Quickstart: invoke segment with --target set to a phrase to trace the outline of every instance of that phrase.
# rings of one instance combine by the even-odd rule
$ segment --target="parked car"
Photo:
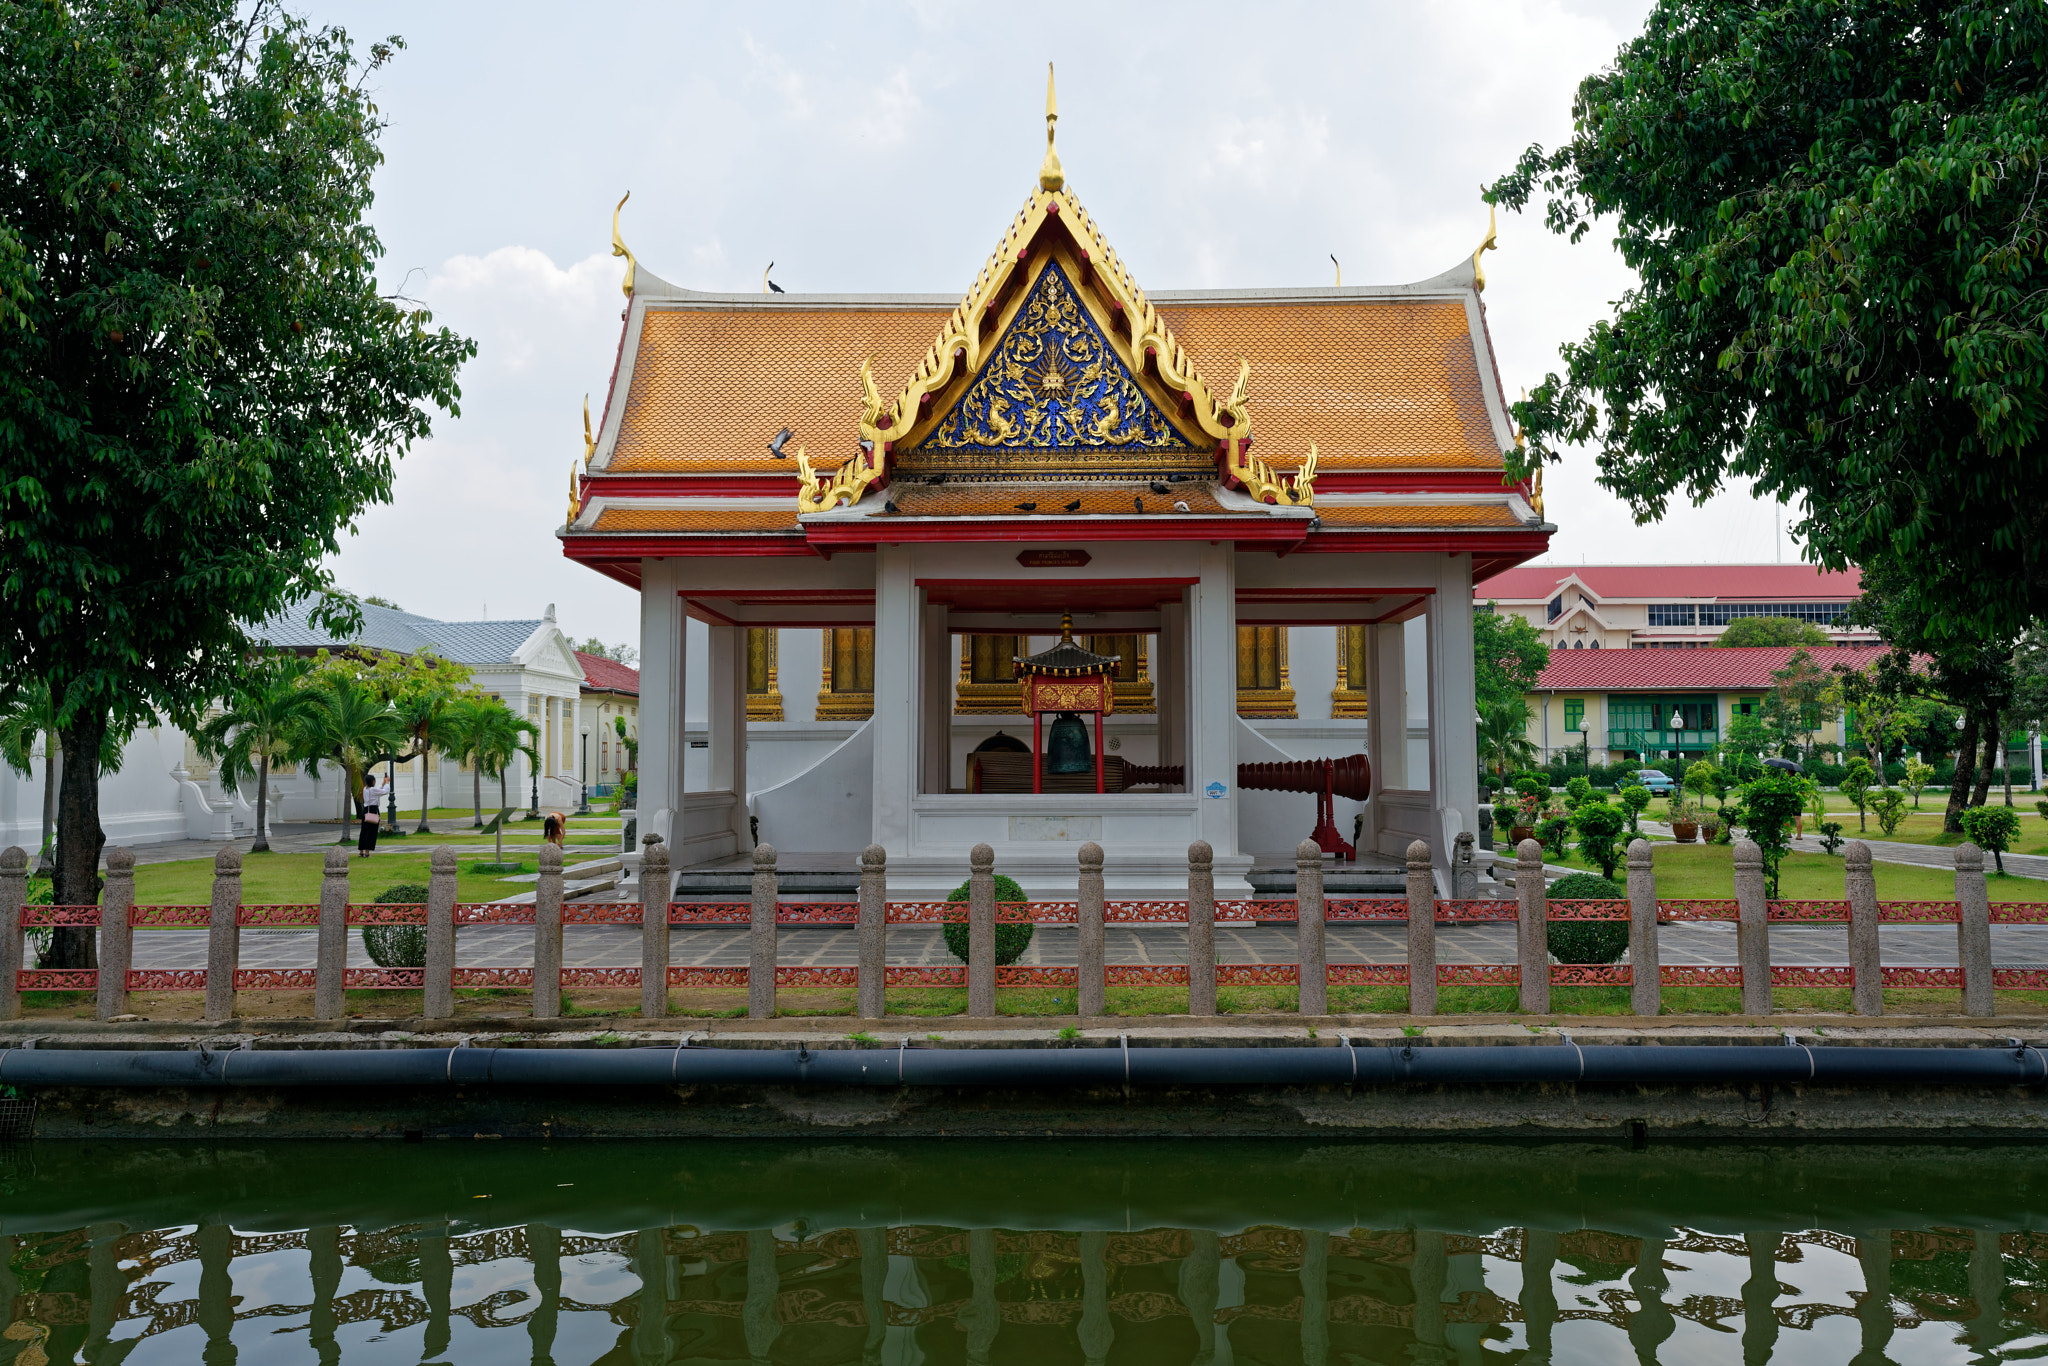
[[[1676,782],[1660,770],[1636,770],[1632,776],[1655,797],[1669,797],[1676,789]]]

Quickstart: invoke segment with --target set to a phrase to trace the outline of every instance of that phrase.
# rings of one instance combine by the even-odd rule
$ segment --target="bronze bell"
[[[1094,762],[1086,726],[1076,713],[1062,711],[1054,720],[1048,737],[1046,772],[1053,774],[1081,774],[1094,772]]]

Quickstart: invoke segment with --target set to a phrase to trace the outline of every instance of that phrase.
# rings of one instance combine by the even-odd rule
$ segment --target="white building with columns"
[[[588,440],[561,536],[566,555],[641,591],[640,830],[666,837],[680,866],[714,863],[749,851],[754,828],[780,851],[851,860],[871,841],[887,850],[892,889],[943,891],[964,878],[969,848],[984,841],[1034,896],[1073,888],[1078,845],[1100,842],[1112,891],[1135,896],[1184,889],[1189,843],[1213,847],[1219,894],[1244,894],[1255,858],[1290,856],[1313,818],[1310,794],[1242,789],[1240,764],[1368,753],[1375,789],[1363,808],[1361,859],[1394,857],[1420,837],[1443,865],[1452,837],[1476,823],[1477,769],[1472,681],[1472,584],[1543,552],[1552,531],[1531,488],[1503,483],[1503,452],[1514,442],[1485,326],[1479,252],[1415,285],[1144,293],[1048,159],[1037,184],[966,295],[717,295],[671,286],[628,257],[623,338],[600,429]],[[1108,790],[1030,790],[1044,753],[1007,767],[974,755],[995,733],[1031,744],[1013,662],[1050,642],[1066,612],[1090,649],[1119,659],[1104,749],[1123,762]]]

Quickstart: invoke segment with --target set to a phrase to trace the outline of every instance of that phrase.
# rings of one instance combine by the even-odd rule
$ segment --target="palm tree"
[[[44,789],[40,850],[35,875],[48,877],[52,874],[54,833],[62,756],[54,707],[46,680],[35,680],[25,685],[12,705],[0,711],[0,761],[25,778],[33,776],[33,752],[38,736],[43,741]],[[110,726],[102,739],[99,768],[102,775],[118,772],[132,728]]]
[[[393,708],[404,738],[410,741],[413,755],[422,759],[421,817],[414,834],[429,834],[429,779],[434,751],[450,751],[453,740],[448,721],[449,709],[458,699],[446,693],[430,691],[399,699]]]
[[[257,781],[256,832],[251,852],[270,852],[267,836],[267,786],[271,765],[306,755],[321,715],[320,694],[299,685],[306,667],[296,660],[260,666],[228,700],[226,708],[200,726],[193,739],[202,756],[219,761],[222,780],[232,785],[251,775]]]
[[[341,814],[343,829],[339,843],[348,843],[347,825],[350,798],[359,792],[360,775],[365,765],[396,752],[405,739],[405,729],[387,701],[374,687],[346,673],[331,672],[318,675],[305,688],[317,700],[307,730],[309,773],[317,778],[319,758],[328,757],[343,767]]]
[[[501,813],[496,823],[497,845],[496,860],[502,865],[503,815],[509,810],[508,771],[516,755],[526,750],[525,741],[540,734],[539,727],[529,720],[516,714],[500,703],[494,701],[480,716],[480,723],[474,738],[474,751],[479,775],[487,771],[501,783]]]
[[[472,769],[474,821],[473,828],[481,829],[483,825],[481,814],[481,782],[483,767],[480,758],[480,745],[490,712],[505,710],[497,700],[483,694],[470,693],[459,696],[445,706],[439,718],[437,737],[444,750]]]
[[[1529,705],[1520,698],[1510,698],[1482,709],[1478,737],[1481,754],[1493,762],[1503,782],[1510,767],[1527,765],[1537,758],[1536,748],[1526,737],[1531,715]]]

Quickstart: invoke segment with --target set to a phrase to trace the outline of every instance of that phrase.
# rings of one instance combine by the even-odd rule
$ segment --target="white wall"
[[[180,730],[167,726],[139,731],[124,749],[120,771],[101,777],[101,823],[109,845],[151,843],[184,838],[184,821],[171,772],[185,755],[186,735]],[[40,846],[43,796],[43,763],[39,744],[31,776],[26,778],[0,765],[0,846],[14,845],[32,853]]]

